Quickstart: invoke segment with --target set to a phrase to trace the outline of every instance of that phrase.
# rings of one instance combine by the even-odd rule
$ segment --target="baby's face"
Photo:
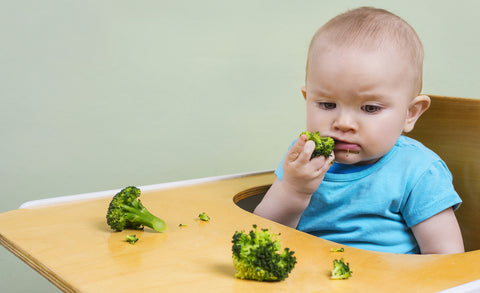
[[[323,50],[310,58],[304,95],[306,99],[307,113],[307,130],[312,131],[319,131],[322,136],[332,136],[335,140],[335,160],[340,163],[349,164],[367,164],[376,162],[392,148],[404,129],[409,104],[412,98],[412,73],[408,70],[410,64],[392,52],[378,50],[341,48],[336,50]]]

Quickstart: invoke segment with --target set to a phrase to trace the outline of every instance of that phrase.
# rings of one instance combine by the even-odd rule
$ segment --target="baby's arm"
[[[418,224],[411,228],[419,246],[422,254],[438,254],[457,253],[464,252],[463,240],[458,223],[452,208],[449,208]]]
[[[316,144],[312,141],[307,141],[307,135],[302,135],[289,150],[285,158],[283,165],[283,181],[277,178],[254,211],[255,214],[285,225],[295,228],[297,225],[303,212],[309,204],[311,196],[319,186],[323,179],[333,159],[333,155],[327,158],[321,156],[310,159]]]

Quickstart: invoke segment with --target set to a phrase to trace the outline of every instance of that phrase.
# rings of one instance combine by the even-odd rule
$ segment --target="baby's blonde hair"
[[[386,10],[368,7],[363,7],[348,11],[335,17],[322,26],[315,34],[310,44],[307,63],[307,75],[308,71],[309,61],[314,51],[319,48],[359,47],[376,48],[390,48],[402,53],[407,60],[412,65],[411,69],[414,74],[414,91],[419,94],[422,87],[423,63],[424,53],[422,43],[414,29],[405,21],[396,15]]]

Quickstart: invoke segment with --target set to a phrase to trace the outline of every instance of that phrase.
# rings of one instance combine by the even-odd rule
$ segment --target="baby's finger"
[[[310,140],[305,142],[303,150],[298,157],[297,161],[302,164],[305,164],[309,162],[313,153],[315,148],[315,143],[312,141]]]
[[[320,175],[324,176],[323,175],[327,172],[335,158],[333,152],[332,155],[326,158],[324,156],[320,156],[313,159],[312,160],[315,176]]]
[[[289,150],[287,153],[286,157],[286,161],[288,162],[292,162],[296,161],[298,157],[301,153],[303,150],[306,140],[305,138],[301,136],[297,140]]]

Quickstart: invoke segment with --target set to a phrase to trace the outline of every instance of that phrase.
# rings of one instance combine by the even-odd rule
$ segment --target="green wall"
[[[350,8],[367,5],[385,8],[397,13],[414,26],[425,44],[424,93],[480,98],[479,74],[480,61],[477,55],[480,50],[478,1],[384,1],[281,1],[277,0],[209,1],[66,1],[62,0],[26,1],[0,1],[0,136],[0,177],[2,189],[0,196],[0,212],[16,209],[23,201],[120,188],[131,184],[142,185],[275,168],[292,139],[304,128],[304,105],[300,90],[304,76],[305,55],[310,38],[316,29],[331,17]],[[4,249],[0,247],[0,292],[56,292],[56,288]]]

